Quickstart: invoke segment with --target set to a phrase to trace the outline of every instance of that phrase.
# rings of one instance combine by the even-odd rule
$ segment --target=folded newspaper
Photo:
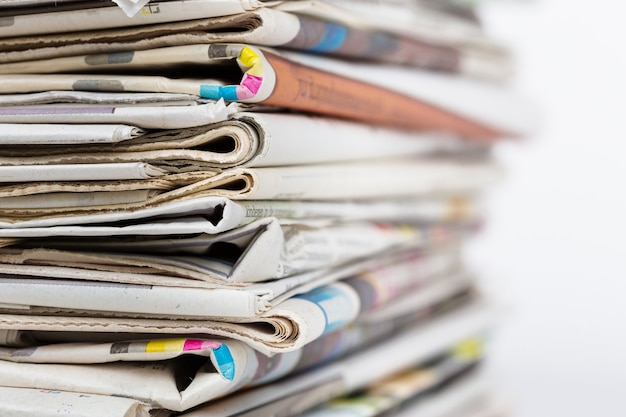
[[[257,416],[386,415],[392,413],[441,417],[481,408],[485,390],[479,379],[480,343],[493,317],[463,260],[462,245],[483,223],[479,194],[502,174],[489,153],[495,140],[525,135],[535,127],[535,111],[501,83],[511,72],[509,51],[484,34],[473,8],[429,0],[379,2],[316,0],[0,0],[0,251],[0,414],[9,416],[70,414],[82,417]],[[348,400],[325,401],[348,394]]]
[[[232,16],[271,8],[311,16],[315,16],[341,22],[354,27],[399,34],[418,39],[422,37],[437,39],[438,43],[482,45],[486,49],[493,49],[497,44],[485,34],[479,22],[468,7],[453,7],[441,2],[437,4],[427,0],[413,2],[399,1],[383,3],[377,2],[363,2],[359,0],[345,0],[339,3],[331,0],[289,1],[261,1],[222,0],[218,3],[213,0],[194,0],[187,3],[180,1],[152,2],[144,9],[145,1],[122,0],[114,2],[102,1],[95,4],[86,1],[76,2],[72,0],[0,0],[0,10],[12,9],[14,19],[7,19],[7,27],[2,35],[37,33],[58,33],[78,31],[82,28],[90,29],[111,28],[127,26],[142,26],[164,22],[177,22],[223,16]],[[115,5],[123,6],[133,2],[143,13],[129,13],[126,18]],[[66,20],[65,24],[57,23],[55,19]]]
[[[405,13],[392,17],[396,24],[384,24],[363,12],[367,7],[343,9],[347,2],[331,4],[311,1],[261,3],[233,1],[211,2],[204,0],[153,2],[129,20],[116,7],[103,7],[112,3],[102,2],[96,7],[88,3],[74,3],[76,7],[27,8],[14,10],[11,23],[3,26],[0,34],[0,50],[8,51],[0,56],[2,60],[31,59],[85,53],[103,53],[196,43],[247,43],[293,49],[347,58],[417,66],[442,71],[465,74],[492,80],[502,80],[510,74],[510,64],[507,50],[483,35],[477,25],[466,21],[460,24],[442,13],[437,19],[444,24],[437,28],[429,28],[422,9],[414,12],[417,25],[410,25],[411,31],[398,33],[398,23],[412,14]],[[471,32],[474,42],[460,42],[445,35],[441,29],[447,24],[455,28],[462,26],[466,33]]]
[[[120,278],[110,273],[111,281],[74,281],[69,279],[83,277],[88,278],[88,271],[84,270],[58,267],[18,267],[3,265],[2,294],[2,309],[14,309],[17,313],[30,306],[45,306],[51,309],[91,310],[91,314],[110,312],[156,316],[179,317],[187,316],[202,317],[228,317],[251,318],[267,311],[289,297],[354,274],[366,271],[375,276],[389,269],[386,265],[387,259],[354,263],[334,270],[320,270],[275,281],[243,287],[212,286],[208,288],[194,282],[169,278],[162,284],[147,285],[141,281],[158,282],[158,275],[135,278],[136,284],[120,284],[113,281]],[[404,260],[397,256],[391,258],[399,262],[399,279],[411,279],[421,283],[420,277],[443,274],[455,270],[456,258],[444,252]],[[81,300],[72,299],[72,295],[82,295]],[[108,275],[95,273],[97,279]],[[126,279],[130,274],[119,273]]]
[[[144,401],[156,407],[179,411],[213,400],[245,386],[265,384],[314,365],[326,362],[332,357],[336,358],[352,351],[373,344],[371,336],[350,345],[341,342],[343,330],[318,340],[318,347],[279,354],[270,359],[236,340],[186,338],[120,341],[105,343],[86,343],[54,344],[23,348],[0,348],[0,380],[3,386],[62,390],[115,396],[123,393],[125,397]],[[418,326],[414,324],[406,328],[406,333],[444,332],[443,338],[447,340],[475,334],[482,318],[473,311],[474,306],[432,317]],[[465,328],[449,329],[451,317],[458,317],[461,312],[468,313],[464,320]],[[346,334],[357,335],[364,332],[356,328]],[[388,330],[388,339],[393,338]],[[377,348],[379,342],[371,347]]]
[[[412,367],[403,371],[370,384],[363,389],[344,397],[336,398],[305,413],[301,417],[357,416],[364,417],[373,417],[386,415],[415,404],[422,404],[438,394],[445,396],[447,392],[468,379],[476,373],[482,354],[481,339],[469,339],[460,343],[448,352],[442,354],[417,367]]]
[[[215,234],[245,225],[261,218],[274,217],[281,219],[296,219],[348,221],[371,221],[422,224],[428,223],[459,224],[476,223],[482,216],[482,209],[476,196],[461,193],[457,194],[400,199],[388,199],[380,201],[332,201],[244,200],[236,202],[222,197],[199,197],[137,210],[116,210],[110,206],[93,206],[88,212],[78,207],[41,207],[36,214],[15,210],[0,210],[4,217],[0,217],[0,237],[90,236],[129,235],[158,235],[200,233]]]
[[[455,244],[472,229],[467,225],[434,225],[415,226],[365,222],[311,222],[300,221],[282,224],[276,218],[266,217],[245,226],[215,235],[202,233],[198,230],[179,228],[179,223],[160,223],[163,229],[172,226],[172,232],[154,236],[101,236],[18,239],[0,250],[1,268],[8,274],[56,276],[74,278],[154,285],[171,285],[175,282],[186,282],[186,287],[224,287],[234,283],[257,282],[321,270],[326,273],[334,267],[388,253],[417,248],[426,249]],[[46,274],[47,267],[67,267],[66,273],[60,268]]]
[[[434,130],[454,133],[466,137],[486,141],[522,134],[534,125],[534,113],[524,101],[501,88],[458,78],[438,76],[401,67],[362,65],[292,53],[282,53],[244,44],[194,44],[105,54],[74,56],[13,63],[0,63],[0,94],[30,93],[57,90],[191,94],[207,99],[261,104],[355,120],[366,123],[415,130]],[[9,108],[1,110],[10,114],[15,111]],[[433,88],[432,83],[445,88]]]
[[[247,343],[257,350],[267,354],[294,350],[339,327],[344,326],[360,317],[367,322],[390,318],[412,310],[425,308],[440,300],[466,293],[472,284],[466,275],[460,272],[444,273],[440,270],[428,271],[413,270],[407,263],[398,267],[359,270],[364,275],[378,276],[386,284],[375,289],[374,294],[386,302],[381,306],[371,300],[373,288],[363,284],[363,279],[337,280],[351,275],[340,275],[327,285],[316,284],[309,292],[297,291],[296,295],[286,296],[265,311],[242,311],[250,308],[251,301],[245,299],[246,292],[240,291],[241,297],[235,297],[227,291],[195,291],[194,297],[185,297],[184,290],[168,288],[159,295],[159,288],[149,287],[140,292],[140,286],[119,288],[112,285],[54,280],[25,280],[5,279],[1,309],[5,313],[0,320],[0,328],[19,330],[29,329],[38,330],[120,333],[201,334],[233,338]],[[383,293],[397,284],[400,292]],[[393,300],[399,301],[388,308],[382,307]],[[50,293],[49,298],[37,293],[42,290]],[[227,295],[220,297],[209,297],[216,293]],[[413,296],[403,295],[402,290]]]
[[[14,106],[0,111],[0,128],[3,132],[0,148],[0,166],[76,164],[98,164],[132,162],[175,165],[196,165],[201,169],[207,167],[225,168],[244,164],[250,167],[309,164],[399,157],[443,154],[464,156],[484,152],[479,146],[440,134],[407,132],[334,119],[282,113],[240,112],[228,115],[226,106],[214,124],[209,120],[199,120],[200,125],[189,121],[187,126],[175,128],[174,123],[183,123],[197,112],[205,113],[206,105],[148,107],[131,105],[113,108],[78,104],[56,105],[52,108],[41,106]],[[148,124],[148,119],[155,108],[159,110],[154,124]],[[164,114],[172,112],[173,122],[169,123]],[[135,117],[126,118],[123,113],[131,111]],[[223,102],[216,102],[212,107],[223,106]],[[177,113],[185,114],[186,118],[178,117]],[[112,116],[121,117],[112,121]]]
[[[5,183],[0,188],[0,196],[5,207],[0,209],[3,218],[18,217],[33,217],[49,214],[52,208],[56,212],[71,211],[75,214],[114,210],[134,211],[187,200],[213,196],[241,200],[316,200],[377,199],[474,193],[499,179],[501,171],[493,162],[482,160],[456,161],[444,158],[408,159],[395,158],[376,161],[255,168],[239,167],[224,169],[169,165],[132,162],[105,164],[77,164],[0,166],[0,173]]]
[[[21,417],[29,415],[35,415],[39,417],[55,417],[71,410],[72,416],[79,417],[167,417],[171,415],[170,411],[162,409],[156,409],[143,401],[126,398],[66,391],[8,387],[0,386],[0,402],[3,408],[3,416],[8,417]]]
[[[375,381],[414,366],[418,363],[432,358],[464,340],[477,337],[484,332],[490,321],[488,309],[475,305],[444,316],[425,325],[415,327],[392,336],[369,348],[322,366],[259,387],[237,392],[217,402],[211,402],[185,414],[186,417],[200,417],[208,415],[217,417],[240,416],[250,416],[262,414],[294,416],[314,406],[348,392],[352,392]]]

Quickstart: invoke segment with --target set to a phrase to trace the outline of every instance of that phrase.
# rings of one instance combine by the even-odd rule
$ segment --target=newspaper
[[[295,415],[323,402],[343,394],[354,391],[382,378],[391,375],[432,357],[464,339],[474,337],[482,332],[489,321],[489,312],[479,307],[473,306],[441,318],[428,325],[399,333],[375,346],[347,357],[296,375],[256,388],[238,392],[217,402],[208,404],[187,413],[184,417],[202,417],[249,416],[262,414],[279,415]]]
[[[149,164],[143,163],[120,163],[118,164],[73,164],[38,166],[0,166],[0,183],[40,182],[71,181],[95,181],[136,180],[157,178],[167,173],[165,171]]]
[[[397,27],[400,19],[393,17],[394,24],[385,24],[358,10],[343,11],[341,5],[307,1],[285,2],[274,8],[250,8],[247,12],[214,17],[215,8],[204,14],[201,2],[195,0],[190,3],[184,2],[152,3],[132,19],[117,19],[107,15],[118,13],[111,8],[57,11],[46,16],[31,14],[14,16],[14,24],[0,32],[9,39],[0,40],[0,48],[10,51],[25,50],[6,54],[5,60],[30,60],[56,56],[112,52],[196,43],[236,42],[296,49],[354,59],[410,65],[502,81],[510,72],[510,61],[506,49],[484,36],[475,24],[465,24],[466,28],[473,27],[454,36],[445,33],[440,29],[450,24],[450,19],[439,17],[439,28],[428,28],[428,18],[417,22],[417,30],[409,23],[412,30],[400,32]],[[28,21],[43,17],[68,22],[61,30],[40,25],[25,29]],[[423,10],[407,13],[405,8],[402,18],[422,14]],[[195,8],[193,19],[186,19],[184,15],[190,8]],[[33,34],[38,36],[39,43],[35,42]]]
[[[392,302],[370,311],[368,317],[364,319],[364,311],[368,312],[367,307],[361,304],[361,311],[355,321],[344,326],[340,326],[305,344],[303,348],[291,349],[287,342],[280,343],[246,330],[245,326],[240,326],[237,334],[225,332],[217,333],[220,328],[216,323],[206,321],[196,327],[197,337],[220,336],[242,341],[266,355],[282,354],[286,353],[299,359],[295,361],[287,361],[289,370],[301,370],[343,356],[361,348],[378,342],[383,339],[411,327],[422,324],[467,305],[478,297],[469,282],[461,276],[444,277],[425,284],[423,288],[414,288],[407,290],[407,295],[401,296],[399,300],[414,300],[414,305],[405,305],[403,310],[394,307]],[[24,321],[19,316],[12,317],[5,315],[5,323],[9,328],[0,330],[0,344],[12,347],[29,347],[43,344],[77,342],[102,343],[147,338],[161,339],[172,334],[182,335],[195,334],[189,329],[179,325],[178,330],[172,329],[165,331],[136,329],[132,332],[113,333],[108,330],[100,331],[94,327],[80,327],[82,323],[87,323],[84,318],[76,318],[72,323],[68,317],[57,322],[56,327],[45,327],[51,323],[32,313],[31,326],[24,330],[19,327]],[[256,381],[262,382],[285,375],[281,368],[272,368],[271,372]],[[148,323],[147,319],[136,323]],[[72,332],[71,326],[78,331]],[[364,300],[363,294],[358,295]],[[115,320],[114,326],[120,320]],[[62,325],[65,320],[66,326]]]
[[[0,0],[0,8],[4,9],[7,8],[15,8],[18,6],[22,7],[27,6],[25,7],[36,6],[44,6],[42,5],[49,6],[55,4],[61,4],[74,1],[77,1],[75,0],[16,0]]]
[[[440,43],[445,39],[442,35],[469,42],[486,37],[480,26],[475,20],[464,18],[413,2],[407,7],[403,5],[348,1],[336,2],[324,1],[259,1],[223,0],[217,1],[196,0],[186,3],[179,1],[153,2],[132,19],[126,19],[121,11],[113,7],[113,3],[103,3],[94,7],[94,3],[63,0],[55,2],[47,0],[1,0],[0,7],[11,7],[15,10],[12,24],[5,28],[1,35],[60,33],[119,27],[130,25],[137,26],[151,25],[157,23],[169,23],[223,16],[245,14],[246,12],[282,10],[327,18],[336,22],[342,22],[354,27],[366,27],[376,30],[421,37],[430,30]],[[55,25],[51,22],[46,22],[47,26],[31,24],[43,18],[67,20],[66,26]],[[120,7],[133,3],[135,8],[144,1],[129,0],[119,2]],[[63,4],[63,7],[39,8],[27,6],[46,5],[50,6]],[[384,16],[386,20],[374,19],[375,16]],[[38,19],[27,15],[38,15]]]
[[[417,415],[425,417],[491,417],[511,414],[509,410],[499,404],[494,404],[488,401],[489,384],[485,380],[484,372],[480,371],[473,375],[467,375],[441,390],[429,394],[422,400],[394,412],[394,417],[411,417]]]
[[[358,313],[358,299],[352,290],[344,285],[337,283],[310,293],[310,299],[302,297],[288,299],[267,312],[252,318],[227,321],[205,319],[152,319],[144,318],[90,317],[81,312],[76,316],[69,316],[62,310],[53,316],[48,315],[56,310],[50,309],[44,310],[45,315],[38,315],[37,310],[26,315],[18,315],[2,314],[0,326],[7,329],[58,330],[77,332],[108,332],[166,334],[199,334],[217,337],[227,337],[242,341],[266,355],[295,350],[314,340],[337,325],[344,325],[354,319]],[[342,308],[332,310],[338,303]],[[336,321],[326,323],[326,318]],[[229,310],[222,314],[231,314]]]
[[[154,408],[150,405],[136,400],[120,397],[53,390],[4,387],[0,387],[0,401],[3,407],[3,416],[10,417],[22,417],[26,415],[35,415],[43,417],[55,417],[64,412],[71,410],[72,414],[78,417],[164,417],[171,415],[168,410]],[[486,389],[480,376],[472,376],[449,386],[445,392],[431,394],[413,406],[402,409],[398,415],[414,416],[418,412],[420,416],[429,417],[447,417],[459,415],[475,417],[493,416],[506,411],[504,407],[485,402],[483,399]],[[371,408],[371,404],[367,404],[366,408]],[[364,405],[360,403],[362,411]]]
[[[11,107],[0,112],[0,122],[5,122],[0,127],[6,134],[0,142],[0,165],[37,165],[135,162],[180,164],[185,163],[224,168],[243,164],[253,167],[308,164],[395,157],[439,155],[468,155],[484,153],[485,148],[443,134],[410,132],[333,119],[298,114],[241,112],[230,116],[229,120],[183,129],[160,129],[146,130],[137,126],[86,124],[73,125],[57,107],[50,109],[33,105],[34,110],[14,115]],[[16,123],[26,116],[35,118],[36,123],[26,125]],[[38,124],[49,122],[50,110],[54,110],[53,118],[59,117],[60,124]],[[133,108],[138,115],[146,107]],[[98,107],[95,112],[106,112],[106,108]],[[41,111],[44,118],[40,118],[36,111]],[[39,145],[26,148],[24,144]],[[202,106],[190,106],[191,110]]]
[[[106,315],[147,317],[184,318],[209,318],[216,320],[250,321],[263,314],[271,316],[275,313],[270,309],[283,306],[282,302],[294,296],[349,276],[349,272],[358,271],[357,278],[366,274],[365,281],[354,278],[345,282],[352,288],[342,291],[348,293],[345,299],[354,299],[353,292],[359,297],[358,307],[361,314],[391,297],[398,298],[395,285],[401,290],[409,291],[420,285],[429,287],[418,295],[418,300],[410,299],[394,305],[394,312],[419,305],[419,299],[426,297],[434,298],[468,286],[466,278],[455,270],[455,259],[444,253],[414,259],[390,258],[401,263],[394,267],[379,261],[361,262],[332,271],[318,271],[312,274],[296,276],[281,281],[254,285],[243,288],[235,286],[228,287],[206,288],[181,284],[182,280],[169,280],[168,285],[118,284],[111,282],[75,281],[62,278],[62,268],[23,268],[28,272],[42,271],[39,275],[55,275],[51,278],[34,278],[5,275],[2,280],[2,310],[31,311],[47,310],[56,311],[82,311],[84,315],[102,316]],[[374,290],[370,285],[376,281],[380,286]],[[145,281],[156,281],[156,277],[148,276]],[[338,290],[328,291],[328,295],[339,294]],[[388,275],[392,272],[398,272],[398,276]],[[385,288],[389,293],[380,293]],[[414,282],[406,282],[413,277]],[[435,284],[442,279],[443,284]],[[2,270],[13,270],[9,267]]]
[[[296,2],[288,1],[278,5],[277,9],[291,12],[298,16],[303,27],[313,24],[303,17],[316,18],[326,23],[329,28],[340,22],[347,28],[360,28],[363,32],[379,39],[382,34],[386,34],[387,48],[376,52],[378,60],[422,67],[444,72],[450,72],[495,82],[503,82],[509,80],[513,71],[510,54],[507,49],[494,40],[487,37],[476,23],[460,22],[454,19],[448,14],[435,15],[432,10],[411,3],[410,7],[397,8],[384,2],[362,2],[300,1]],[[352,51],[346,51],[343,55],[363,60],[364,56]],[[301,43],[293,42],[280,46],[303,50]],[[327,54],[342,56],[338,53],[323,51]],[[254,14],[260,14],[265,10],[260,10]],[[389,35],[394,33],[399,39]],[[407,42],[411,47],[404,46]]]
[[[177,411],[182,411],[236,389],[254,377],[255,370],[259,365],[259,359],[253,350],[238,342],[191,339],[160,340],[123,342],[99,345],[61,345],[59,350],[54,345],[37,347],[30,358],[34,361],[43,359],[44,363],[22,363],[0,360],[0,384],[6,386],[71,391],[136,399],[141,399],[152,406]],[[64,354],[75,354],[79,358],[84,351],[91,363],[58,363],[48,363],[47,356],[57,354],[62,361],[68,360]],[[14,350],[15,355],[22,353]]]
[[[99,395],[65,391],[25,388],[19,388],[0,386],[0,404],[2,404],[2,417],[22,417],[27,416],[50,417],[57,417],[64,414],[70,414],[76,417],[166,417],[172,415],[169,411],[155,409],[144,402],[118,396]]]
[[[25,151],[33,148],[28,148],[24,149],[23,145],[77,144],[94,143],[118,143],[142,136],[144,133],[139,127],[120,124],[101,124],[79,125],[55,124],[32,124],[26,127],[22,124],[17,124],[1,123],[0,128],[3,133],[1,144],[4,146],[9,145],[20,145]]]
[[[273,294],[258,292],[252,290],[206,289],[189,288],[169,286],[143,286],[139,284],[118,284],[102,282],[50,279],[3,278],[1,285],[3,293],[0,297],[0,302],[5,309],[15,306],[19,310],[30,307],[46,307],[53,311],[77,311],[96,316],[109,315],[168,318],[174,319],[191,318],[224,321],[263,321],[262,315],[267,315],[270,322],[274,316],[279,317],[283,314],[289,318],[294,314],[307,314],[298,301],[278,303],[270,309]],[[338,285],[320,290],[325,298],[342,300],[346,303],[343,309],[347,317],[355,316],[353,310],[359,310],[358,296],[353,289]],[[297,318],[290,320],[296,323],[304,321]],[[312,320],[318,320],[320,315],[315,315]]]
[[[207,318],[220,321],[252,321],[261,315],[280,316],[275,310],[285,307],[284,302],[294,295],[304,293],[303,297],[311,297],[309,288],[323,288],[324,281],[335,281],[346,276],[330,273],[315,281],[303,282],[300,288],[290,287],[285,283],[274,285],[256,285],[248,289],[218,288],[203,288],[130,284],[122,285],[109,282],[77,281],[58,278],[48,279],[3,277],[1,285],[3,293],[0,297],[1,310],[38,311],[38,307],[53,311],[78,311],[85,315],[100,316],[104,315],[169,318],[174,319],[191,318],[198,319]],[[367,298],[375,296],[385,299],[377,292],[362,294],[353,285],[355,281],[347,281],[349,288],[327,289],[323,292],[329,298],[344,299],[346,314],[350,316],[354,303],[361,313],[371,307],[361,306],[361,301],[372,302]],[[429,283],[433,288],[424,289],[425,293],[435,298],[440,294],[445,294],[468,285],[465,276],[445,276],[444,285]],[[422,273],[410,271],[412,276],[423,285],[433,276],[440,276],[441,271]],[[412,303],[419,306],[419,300],[410,299],[393,307],[395,312]],[[378,268],[367,272],[375,276],[385,273]],[[420,294],[419,299],[425,296]]]
[[[402,3],[396,1],[392,2],[345,0],[339,2],[331,0],[284,1],[275,8],[282,10],[339,21],[349,25],[390,32],[447,45],[468,45],[485,50],[498,50],[504,48],[493,40],[487,37],[479,23],[461,19],[449,13],[443,13],[422,3],[414,1]]]
[[[96,344],[90,343],[54,344],[23,348],[0,348],[0,384],[7,386],[65,390],[118,396],[121,392],[127,397],[143,400],[154,406],[179,411],[210,401],[249,385],[269,382],[290,374],[302,367],[300,363],[304,360],[308,365],[327,359],[323,353],[309,350],[306,357],[301,350],[285,353],[269,358],[234,340],[221,340],[181,338],[126,341]],[[448,318],[444,316],[417,328],[437,328]]]
[[[349,284],[340,282],[316,288],[309,292],[291,297],[275,305],[272,309],[252,317],[230,317],[220,316],[200,319],[196,317],[145,318],[151,316],[144,314],[115,314],[104,311],[45,308],[11,308],[11,304],[2,304],[2,311],[12,311],[16,314],[3,314],[0,328],[7,330],[77,331],[76,337],[90,338],[93,332],[103,333],[186,334],[200,334],[231,338],[243,341],[266,355],[293,351],[312,342],[321,336],[356,320],[368,311],[368,307],[361,304],[362,294]],[[363,344],[368,340],[367,335],[375,336],[375,340],[385,334],[432,316],[435,312],[461,304],[472,296],[466,276],[456,274],[424,282],[424,288],[408,288],[406,296],[392,299],[411,300],[413,304],[403,303],[403,309],[399,309],[390,304],[374,309],[361,326],[353,329],[345,339],[347,343],[343,348],[348,350],[354,343]],[[6,334],[7,342],[14,344],[22,340],[19,335]],[[221,312],[222,316],[231,313],[237,307],[231,307]],[[446,300],[441,309],[434,306]],[[243,301],[230,298],[232,303]],[[338,352],[339,347],[327,351]],[[53,313],[54,317],[40,316]],[[373,329],[365,333],[364,328]],[[61,302],[70,303],[62,298]],[[133,309],[131,304],[126,310]],[[317,357],[309,355],[309,359]]]
[[[482,209],[478,200],[472,194],[455,193],[446,195],[376,201],[317,201],[257,200],[236,202],[222,197],[202,197],[162,204],[138,210],[115,210],[110,206],[96,205],[87,211],[81,209],[80,201],[61,210],[57,205],[57,210],[48,209],[40,210],[34,215],[20,211],[1,211],[4,217],[0,217],[0,237],[29,237],[62,235],[93,236],[130,234],[149,235],[170,233],[173,229],[166,226],[170,221],[183,228],[185,223],[192,222],[199,231],[212,234],[222,232],[251,222],[262,217],[277,217],[283,219],[303,219],[368,220],[413,223],[471,223],[482,216]],[[92,192],[91,197],[100,196]],[[163,219],[169,219],[166,225]],[[9,206],[5,200],[4,207]]]
[[[181,94],[157,93],[129,93],[117,92],[113,93],[107,92],[73,91],[43,91],[43,92],[24,94],[4,94],[0,95],[0,104],[2,107],[9,106],[24,106],[35,105],[76,103],[98,105],[131,105],[139,106],[146,105],[150,106],[181,105],[191,105],[205,103],[195,95]]]
[[[393,302],[382,308],[376,309],[379,313],[375,320],[373,314],[366,320],[362,320],[363,314],[359,315],[355,322],[325,335],[307,344],[300,350],[288,353],[292,355],[299,355],[299,361],[294,370],[298,372],[314,368],[326,363],[349,356],[368,346],[373,346],[378,343],[417,326],[426,326],[431,322],[466,307],[477,300],[476,294],[468,283],[462,284],[458,281],[443,280],[434,284],[428,284],[424,290],[411,289],[406,296],[401,299],[409,298],[416,301],[416,305],[408,306],[402,311],[395,310],[393,315],[387,314],[392,308]],[[274,378],[277,371],[273,371],[258,381],[262,383]],[[446,286],[448,287],[445,292],[439,290]]]
[[[425,322],[466,304],[478,297],[466,274],[456,274],[427,277],[416,275],[416,280],[421,282],[420,286],[410,285],[404,289],[405,294],[397,294],[392,297],[386,297],[384,293],[394,281],[382,284],[380,288],[372,291],[356,286],[354,282],[344,281],[358,294],[360,305],[359,314],[353,322],[330,331],[330,333],[306,344],[304,349],[294,350],[286,349],[282,351],[298,352],[302,359],[297,369],[303,369],[313,364],[346,354],[361,346],[368,345],[405,328]],[[91,332],[87,329],[73,334],[64,332],[60,329],[52,332],[14,329],[1,329],[0,334],[0,346],[25,347],[50,343],[69,342],[108,342],[122,339],[137,339],[142,337],[142,332],[131,334],[97,333]],[[387,303],[373,308],[369,303],[372,297],[379,298],[387,298]],[[155,337],[162,338],[168,335],[149,335],[144,333],[144,337]],[[403,307],[398,309],[395,305],[395,301],[402,301]],[[367,280],[367,274],[363,274],[363,279]],[[272,353],[265,348],[265,354]],[[414,301],[410,305],[405,300]]]
[[[222,99],[211,103],[195,105],[138,106],[132,105],[114,105],[116,106],[71,104],[61,105],[33,106],[12,106],[0,108],[0,123],[17,123],[22,124],[37,123],[74,124],[78,123],[82,125],[97,124],[129,124],[138,128],[151,129],[182,129],[202,126],[227,119],[229,115],[235,112],[238,106],[232,103],[227,106]],[[28,129],[29,125],[23,128]]]
[[[0,37],[17,36],[32,34],[37,35],[52,33],[59,33],[119,26],[123,26],[129,22],[139,26],[143,25],[181,20],[190,20],[202,17],[222,16],[241,13],[260,7],[263,3],[262,1],[252,0],[243,1],[239,0],[187,0],[185,1],[173,1],[155,2],[146,6],[141,13],[135,14],[131,21],[123,10],[111,2],[94,7],[88,3],[86,8],[79,2],[73,3],[79,7],[66,7],[58,11],[48,9],[46,13],[32,13],[16,14],[5,24],[0,32]]]
[[[526,98],[503,87],[473,81],[463,77],[456,77],[429,71],[412,70],[407,72],[405,68],[335,60],[316,55],[284,51],[282,55],[293,61],[336,74],[349,74],[355,79],[375,84],[397,92],[401,92],[414,98],[420,98],[431,105],[446,109],[468,119],[485,123],[497,130],[508,132],[510,136],[524,137],[536,130],[540,122],[539,114]],[[440,129],[444,131],[453,130],[451,124]]]
[[[213,100],[223,99],[245,103],[258,103],[406,129],[446,131],[485,141],[526,133],[535,123],[535,113],[524,100],[501,88],[457,77],[438,75],[403,67],[352,63],[307,55],[286,52],[279,54],[268,49],[242,44],[216,44],[195,44],[111,53],[103,55],[81,55],[24,62],[0,64],[0,93],[8,94],[63,90],[182,93]],[[182,63],[202,65],[204,78],[198,78],[197,71],[186,71]],[[127,74],[141,69],[142,75]],[[32,73],[48,73],[45,78]],[[124,69],[124,74],[111,73]],[[169,70],[169,77],[164,76],[164,70]],[[233,78],[241,81],[233,85]]]
[[[447,393],[449,388],[458,386],[459,379],[464,380],[474,374],[480,355],[477,351],[469,355],[462,353],[468,350],[467,344],[472,345],[471,350],[475,350],[476,341],[469,340],[461,343],[454,349],[441,357],[433,360],[428,364],[408,369],[373,383],[358,392],[348,396],[334,399],[303,414],[302,417],[319,417],[344,416],[373,417],[399,410],[413,403],[422,404],[430,398],[443,394],[442,386]]]
[[[241,200],[332,200],[412,197],[459,193],[472,193],[496,181],[500,176],[500,169],[493,162],[481,160],[461,161],[443,158],[408,158],[295,166],[273,167],[237,167],[221,170],[216,168],[153,163],[148,165],[167,172],[155,178],[108,181],[67,181],[62,169],[71,165],[56,165],[60,180],[51,177],[43,184],[40,177],[28,182],[9,183],[0,187],[0,196],[10,206],[20,205],[10,201],[12,197],[41,195],[42,203],[38,207],[33,205],[3,210],[5,216],[10,213],[21,217],[45,214],[53,207],[69,207],[66,199],[76,193],[74,200],[85,212],[94,207],[88,202],[92,192],[111,193],[113,200],[118,192],[145,190],[152,191],[146,199],[109,204],[99,209],[136,210],[186,199],[213,196]],[[102,167],[115,172],[118,164],[99,164],[90,169],[90,164],[81,164],[81,168],[87,177],[99,177]],[[28,179],[35,165],[3,167],[16,178]],[[39,170],[56,166],[39,166]],[[37,201],[33,196],[29,203],[33,204]]]
[[[435,225],[413,226],[366,222],[328,223],[299,222],[282,225],[277,219],[269,217],[260,219],[248,225],[216,235],[200,234],[192,228],[169,236],[134,236],[73,238],[67,237],[17,241],[14,248],[8,247],[0,251],[0,267],[5,274],[33,275],[45,273],[45,267],[68,267],[76,270],[73,275],[62,275],[58,277],[108,281],[110,275],[121,274],[114,282],[167,285],[168,277],[195,280],[200,288],[203,282],[213,285],[257,282],[286,277],[311,271],[322,270],[326,273],[334,267],[388,253],[411,249],[434,249],[457,244],[468,232],[464,227]],[[127,272],[131,278],[124,277],[123,272]],[[191,281],[187,286],[195,286]]]

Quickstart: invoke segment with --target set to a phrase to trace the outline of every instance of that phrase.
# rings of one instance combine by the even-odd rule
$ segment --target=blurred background
[[[489,219],[486,232],[473,243],[472,260],[488,277],[489,285],[503,308],[503,316],[491,342],[490,369],[496,386],[512,403],[515,417],[560,416],[626,416],[626,402],[623,395],[626,385],[625,327],[622,320],[626,319],[626,191],[626,125],[624,115],[626,88],[626,3],[619,0],[599,0],[592,2],[560,0],[531,1],[486,1],[481,9],[489,32],[512,47],[517,57],[517,89],[536,102],[543,116],[543,126],[537,134],[521,142],[501,145],[497,155],[509,174],[489,195]]]

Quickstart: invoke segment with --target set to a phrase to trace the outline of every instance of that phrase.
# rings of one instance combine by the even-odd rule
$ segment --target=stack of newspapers
[[[463,245],[482,225],[481,193],[502,175],[490,154],[495,142],[525,135],[535,122],[532,109],[505,86],[513,70],[508,50],[485,35],[473,7],[452,1],[264,0],[0,0],[0,416],[146,417],[151,416],[482,416],[498,412],[480,375],[483,340],[494,316],[463,259]]]

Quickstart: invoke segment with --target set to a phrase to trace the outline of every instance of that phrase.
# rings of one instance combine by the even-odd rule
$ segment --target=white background
[[[487,229],[474,245],[471,258],[477,269],[486,276],[499,301],[504,303],[506,311],[491,339],[490,365],[498,390],[513,402],[515,417],[626,417],[626,35],[626,0],[537,0],[530,2],[485,2],[484,14],[490,33],[513,47],[517,56],[517,88],[538,104],[544,119],[540,132],[522,143],[500,146],[497,153],[509,176],[490,193]]]

